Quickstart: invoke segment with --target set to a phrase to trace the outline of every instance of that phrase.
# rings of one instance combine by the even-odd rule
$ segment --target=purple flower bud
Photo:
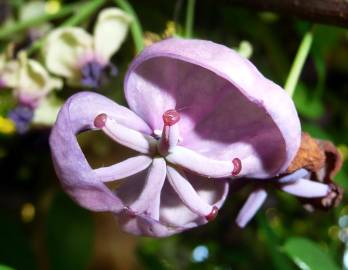
[[[163,237],[204,224],[215,218],[227,195],[229,182],[238,181],[240,177],[269,178],[284,172],[294,157],[300,144],[300,123],[291,98],[278,86],[261,75],[251,63],[229,48],[208,41],[194,40],[168,39],[148,47],[134,60],[127,73],[124,86],[126,97],[130,110],[98,94],[85,92],[74,95],[65,104],[60,112],[50,138],[53,160],[57,174],[66,192],[81,206],[94,211],[110,211],[117,215],[123,229],[133,234]],[[135,156],[111,166],[92,169],[81,150],[76,139],[77,133],[96,129],[100,130],[116,142],[139,152]],[[117,189],[112,191],[104,184],[110,181],[121,181]],[[259,204],[265,196],[261,193],[255,197]]]

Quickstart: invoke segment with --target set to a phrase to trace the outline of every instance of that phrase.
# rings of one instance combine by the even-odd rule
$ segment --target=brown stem
[[[267,11],[271,11],[287,15],[295,16],[303,19],[312,21],[320,23],[337,25],[347,27],[348,25],[348,1],[344,0],[224,0],[224,2],[231,4],[238,5],[259,10]]]

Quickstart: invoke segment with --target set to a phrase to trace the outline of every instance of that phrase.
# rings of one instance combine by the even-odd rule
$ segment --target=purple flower
[[[109,81],[109,78],[114,77],[118,74],[117,67],[111,63],[102,66],[98,62],[94,61],[90,61],[85,64],[81,69],[81,84],[85,86],[89,87],[93,89],[96,89]]]
[[[235,181],[242,177],[266,179],[276,176],[286,170],[295,156],[300,144],[301,132],[299,120],[291,98],[278,86],[264,77],[251,63],[229,48],[207,41],[197,40],[168,39],[148,47],[134,60],[127,73],[124,85],[125,94],[130,110],[96,93],[83,92],[72,96],[62,108],[51,134],[50,141],[55,169],[66,192],[83,207],[96,211],[109,211],[117,214],[120,223],[124,230],[134,234],[160,237],[170,235],[205,223],[215,218],[226,197],[228,190],[228,181]],[[137,151],[135,156],[112,166],[93,169],[89,165],[76,140],[76,134],[90,129],[102,131],[118,143]],[[110,190],[105,183],[119,180],[118,188]]]
[[[93,36],[82,28],[78,27],[62,27],[53,31],[49,34],[43,47],[45,62],[48,69],[52,73],[66,78],[68,83],[73,86],[82,86],[89,87],[93,89],[97,88],[117,74],[117,68],[110,63],[111,56],[117,52],[127,36],[128,29],[133,19],[130,15],[117,8],[106,8],[100,12],[95,23]]]
[[[343,194],[343,189],[333,182],[333,178],[340,169],[342,165],[342,159],[336,147],[330,141],[314,140],[308,134],[303,133],[300,147],[295,158],[285,173],[281,175],[268,179],[263,180],[261,183],[259,179],[239,179],[233,183],[232,190],[237,191],[242,187],[249,185],[253,185],[253,190],[237,216],[236,222],[240,227],[244,227],[251,219],[266,200],[269,190],[276,188],[298,197],[308,211],[312,211],[316,209],[327,210],[337,206],[341,201]]]
[[[9,118],[15,123],[16,129],[19,134],[23,134],[27,132],[29,129],[30,124],[33,118],[34,114],[33,108],[30,107],[25,105],[19,105],[9,112],[8,117]]]

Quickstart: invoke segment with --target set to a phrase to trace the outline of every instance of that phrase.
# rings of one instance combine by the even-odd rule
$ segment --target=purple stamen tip
[[[162,117],[163,119],[164,125],[169,126],[171,126],[177,123],[180,119],[180,115],[175,109],[171,109],[164,112],[164,113]]]
[[[105,125],[107,119],[107,115],[105,113],[101,113],[103,114],[99,114],[95,119],[94,122],[94,126],[98,128],[103,128]]]
[[[215,219],[217,215],[219,210],[217,206],[213,206],[212,211],[206,216],[204,217],[209,221],[211,221]]]
[[[232,176],[237,176],[240,172],[242,168],[242,164],[240,159],[238,158],[234,158],[232,161],[232,162],[234,166],[232,173]]]

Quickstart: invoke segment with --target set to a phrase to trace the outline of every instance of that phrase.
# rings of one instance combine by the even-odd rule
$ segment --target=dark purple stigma
[[[116,66],[115,67],[112,63],[106,64],[108,65],[103,65],[97,61],[93,60],[84,64],[84,65],[81,69],[81,84],[84,86],[89,87],[95,89],[103,85],[104,84],[106,84],[111,77],[116,77],[118,73]]]
[[[242,168],[242,164],[240,159],[238,158],[234,158],[232,161],[232,162],[234,166],[232,173],[232,176],[237,176],[240,172]]]
[[[171,109],[164,112],[164,113],[162,117],[163,119],[164,125],[169,126],[171,126],[177,123],[180,119],[180,115],[175,109]]]
[[[101,129],[102,128],[104,127],[107,119],[107,115],[105,113],[101,113],[103,114],[99,114],[95,119],[94,122],[94,126]]]
[[[16,127],[17,133],[22,134],[26,133],[28,131],[31,120],[32,121],[34,114],[34,112],[32,108],[28,106],[24,105],[19,105],[9,112],[8,117],[14,122]]]
[[[214,206],[213,205],[212,211],[206,216],[204,217],[209,221],[211,221],[215,219],[217,215],[219,210],[218,207]]]

